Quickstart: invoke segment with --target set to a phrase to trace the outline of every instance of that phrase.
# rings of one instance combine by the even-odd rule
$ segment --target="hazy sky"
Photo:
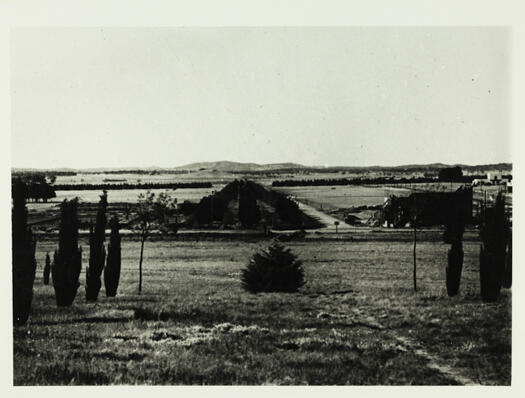
[[[263,163],[296,162],[308,165],[390,165],[437,162],[477,164],[510,161],[510,31],[503,28],[270,28],[94,28],[14,29],[11,36],[11,87],[12,167],[79,167],[177,166],[196,161],[226,160]]]

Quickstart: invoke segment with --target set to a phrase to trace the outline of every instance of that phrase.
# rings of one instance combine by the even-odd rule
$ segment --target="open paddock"
[[[406,188],[373,187],[348,185],[346,186],[316,186],[294,187],[273,187],[271,188],[286,194],[294,196],[298,200],[321,210],[331,210],[342,209],[361,206],[374,206],[383,204],[385,199],[391,195],[403,196],[407,196],[412,192]]]
[[[167,240],[147,241],[145,248],[143,294],[137,294],[140,241],[126,237],[122,243],[122,273],[118,296],[106,299],[103,287],[97,304],[86,304],[84,296],[85,270],[88,254],[86,237],[80,243],[85,248],[80,288],[72,308],[55,307],[53,287],[42,284],[42,270],[45,254],[55,249],[57,241],[43,238],[37,245],[38,264],[32,314],[27,325],[14,328],[14,384],[19,385],[54,384],[360,384],[368,385],[449,384],[470,383],[509,385],[511,360],[511,291],[506,289],[497,303],[484,305],[479,296],[479,242],[464,242],[465,259],[460,296],[451,299],[445,293],[445,268],[448,245],[438,242],[418,242],[418,291],[414,293],[412,285],[412,244],[408,241],[297,241],[286,243],[303,261],[307,283],[297,294],[250,294],[241,289],[240,273],[254,251],[270,242],[251,239],[227,239],[171,241]]]

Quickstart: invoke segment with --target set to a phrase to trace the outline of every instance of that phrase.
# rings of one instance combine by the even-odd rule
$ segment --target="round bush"
[[[305,284],[304,273],[301,262],[297,258],[290,250],[279,243],[275,242],[266,249],[255,253],[247,266],[242,272],[242,284],[244,289],[252,293],[265,292],[296,292],[299,288]]]

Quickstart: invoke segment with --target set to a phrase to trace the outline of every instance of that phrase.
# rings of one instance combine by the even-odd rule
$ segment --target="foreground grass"
[[[428,360],[414,353],[413,347],[400,343],[399,336],[405,337],[471,379],[484,384],[509,384],[511,335],[510,292],[505,291],[499,303],[487,305],[481,302],[478,292],[477,243],[465,244],[465,264],[460,297],[449,299],[444,288],[444,271],[447,246],[437,242],[423,242],[418,245],[419,292],[413,292],[411,284],[411,246],[409,242],[289,242],[290,246],[304,262],[307,284],[296,294],[248,294],[240,286],[240,272],[253,252],[268,242],[211,241],[159,241],[146,243],[143,295],[137,295],[139,241],[124,241],[122,277],[118,297],[106,299],[103,290],[97,304],[86,304],[82,286],[72,307],[60,309],[55,306],[53,288],[42,284],[41,269],[46,251],[53,251],[56,242],[39,241],[37,257],[39,264],[32,315],[28,324],[14,329],[14,381],[15,385],[62,384],[380,384],[455,384],[454,379],[428,366]]]

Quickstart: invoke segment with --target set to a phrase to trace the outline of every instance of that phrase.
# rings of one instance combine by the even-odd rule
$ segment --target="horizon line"
[[[62,166],[44,167],[11,166],[11,170],[17,169],[22,170],[57,170],[66,169],[79,171],[100,170],[106,170],[110,169],[117,170],[143,170],[147,169],[156,170],[162,170],[183,169],[186,167],[201,163],[231,163],[240,165],[249,164],[260,166],[268,166],[292,164],[299,167],[320,169],[333,168],[354,168],[358,169],[373,168],[394,168],[407,167],[440,165],[447,166],[460,166],[473,167],[497,165],[512,165],[513,161],[507,161],[484,163],[479,163],[473,164],[456,162],[454,163],[432,162],[426,163],[403,163],[395,165],[391,164],[381,165],[380,164],[366,165],[312,165],[289,161],[267,163],[245,162],[226,160],[219,160],[215,161],[197,161],[177,166],[158,166],[154,165],[148,166],[101,166],[79,167]]]

